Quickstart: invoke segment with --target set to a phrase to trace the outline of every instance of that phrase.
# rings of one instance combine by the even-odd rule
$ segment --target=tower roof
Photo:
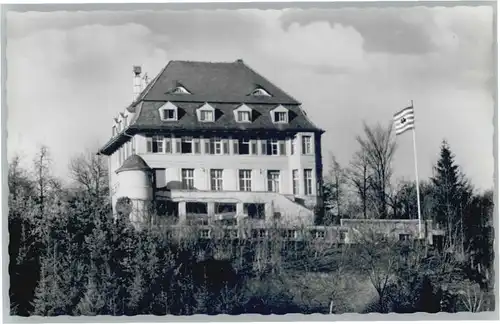
[[[151,171],[151,169],[143,159],[139,156],[135,154],[134,154],[130,156],[125,160],[120,168],[116,170],[116,174],[124,171],[140,171],[138,170],[147,171]]]

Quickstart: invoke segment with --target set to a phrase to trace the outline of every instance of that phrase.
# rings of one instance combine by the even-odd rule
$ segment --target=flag
[[[395,114],[394,115],[394,121],[396,133],[396,135],[400,135],[406,131],[414,128],[414,110],[412,106],[410,107],[404,108],[404,109]]]

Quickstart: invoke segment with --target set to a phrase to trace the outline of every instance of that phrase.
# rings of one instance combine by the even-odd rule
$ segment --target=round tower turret
[[[147,164],[140,156],[133,154],[126,159],[120,168],[116,170],[119,185],[117,194],[117,198],[127,197],[131,200],[132,210],[129,216],[130,220],[133,224],[144,222],[145,218],[148,214],[148,208],[153,199],[152,169]]]

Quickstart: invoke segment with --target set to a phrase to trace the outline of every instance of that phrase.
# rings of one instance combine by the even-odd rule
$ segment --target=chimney
[[[135,101],[140,94],[142,90],[141,79],[142,70],[141,66],[134,66],[133,69],[134,76],[133,83],[133,100]]]
[[[243,59],[239,58],[241,59],[237,59],[236,62],[237,63],[243,63]]]

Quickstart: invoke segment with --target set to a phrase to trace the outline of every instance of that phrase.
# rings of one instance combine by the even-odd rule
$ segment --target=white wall
[[[204,144],[201,144],[202,154],[153,153],[146,153],[147,143],[145,135],[136,135],[136,153],[140,155],[151,168],[165,168],[166,182],[173,181],[181,181],[181,169],[185,168],[194,169],[194,186],[200,190],[210,190],[210,169],[223,169],[223,184],[224,190],[239,190],[238,170],[245,169],[252,169],[252,191],[267,191],[267,170],[280,170],[280,193],[293,195],[292,178],[292,169],[299,169],[299,196],[305,199],[304,182],[304,169],[312,169],[312,194],[309,198],[314,200],[316,195],[316,162],[314,151],[314,133],[304,133],[297,136],[295,154],[291,156],[291,140],[287,140],[287,156],[253,155],[233,155],[233,143],[229,144],[230,154],[226,155],[219,155],[203,154]],[[301,136],[306,134],[313,136],[313,140],[311,144],[313,150],[311,155],[301,155],[302,146]],[[259,140],[258,147],[260,153],[261,144]]]

